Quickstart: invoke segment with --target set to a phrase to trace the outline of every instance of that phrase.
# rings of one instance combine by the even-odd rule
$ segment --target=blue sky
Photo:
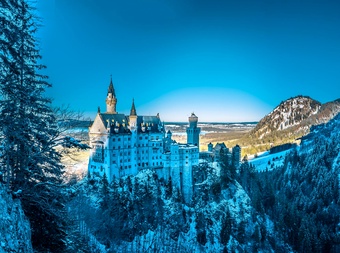
[[[43,62],[47,67],[46,71],[53,86],[47,94],[54,99],[54,105],[66,104],[76,111],[82,111],[85,115],[93,117],[97,111],[98,105],[105,112],[105,100],[111,73],[118,100],[117,111],[128,114],[134,97],[138,115],[154,115],[159,112],[162,119],[166,121],[186,121],[191,112],[195,112],[200,121],[215,121],[226,122],[259,120],[285,99],[298,95],[307,95],[323,103],[340,98],[340,1],[322,1],[270,0],[266,1],[244,0],[235,1],[165,0],[126,0],[122,1],[102,0],[38,0],[37,7],[43,23],[38,34]]]

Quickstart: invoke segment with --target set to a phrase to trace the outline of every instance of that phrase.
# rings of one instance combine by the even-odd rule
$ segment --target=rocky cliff
[[[0,184],[0,249],[0,253],[11,252],[19,252],[28,253],[33,252],[31,242],[31,234],[30,225],[28,220],[24,214],[21,205],[20,201],[17,199],[13,199],[11,195],[7,193],[6,188]]]

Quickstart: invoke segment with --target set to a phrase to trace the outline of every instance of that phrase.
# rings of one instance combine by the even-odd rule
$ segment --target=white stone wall
[[[172,180],[173,186],[178,188],[181,189],[181,183],[180,185],[181,180],[180,173],[181,172],[180,169],[179,152],[179,148],[177,143],[173,144],[172,144],[170,148],[170,173]]]

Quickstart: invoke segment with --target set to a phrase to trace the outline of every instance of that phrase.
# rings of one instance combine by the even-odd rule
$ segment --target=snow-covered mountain
[[[255,128],[248,134],[254,138],[262,139],[270,135],[276,135],[276,137],[283,133],[283,135],[303,135],[309,132],[309,128],[314,125],[327,122],[340,112],[340,99],[323,104],[307,96],[299,96],[285,100],[282,102],[271,112],[263,118],[260,121]]]

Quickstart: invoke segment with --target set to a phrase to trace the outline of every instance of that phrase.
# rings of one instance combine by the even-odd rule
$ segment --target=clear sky
[[[55,105],[67,104],[75,111],[81,111],[92,117],[96,114],[98,106],[105,112],[105,101],[111,73],[118,100],[117,111],[128,114],[134,97],[138,115],[155,115],[158,111],[163,121],[186,121],[191,112],[195,112],[200,121],[217,121],[224,122],[247,121],[258,121],[282,101],[297,95],[307,95],[323,103],[340,98],[340,1],[269,0],[265,1],[245,0],[220,1],[214,0],[70,0],[38,0],[37,7],[42,20],[42,26],[38,34],[44,64],[48,67],[46,71],[54,87],[47,92],[48,96],[53,97]]]

